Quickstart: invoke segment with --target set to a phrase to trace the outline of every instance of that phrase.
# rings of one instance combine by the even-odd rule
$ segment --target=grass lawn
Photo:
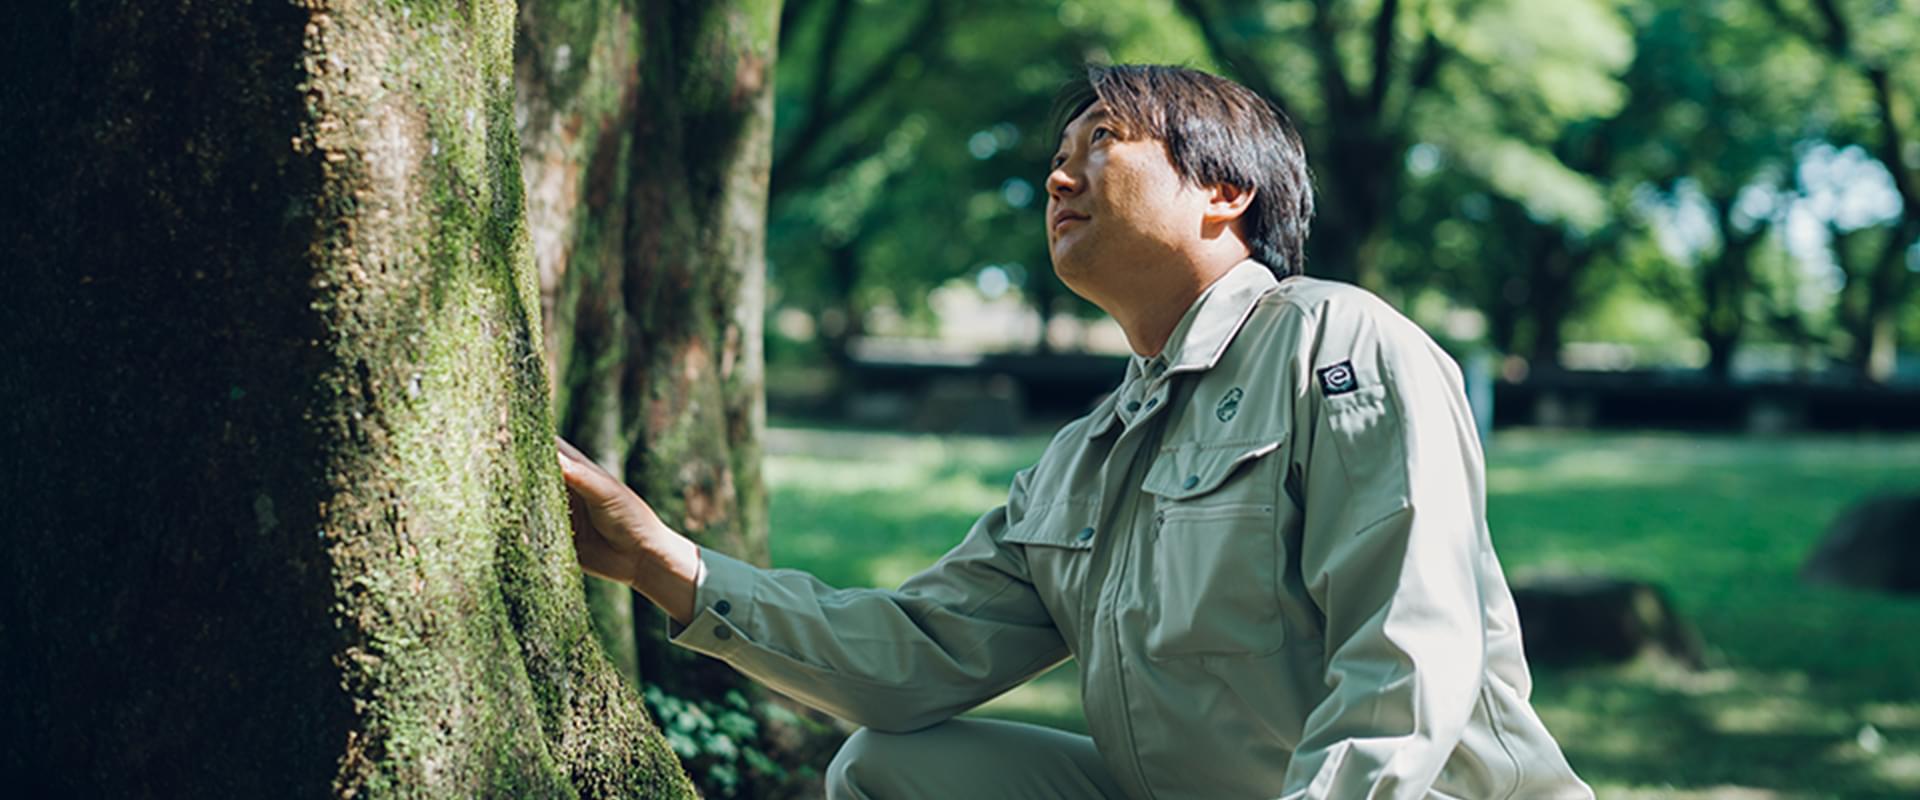
[[[1568,671],[1536,670],[1535,704],[1579,771],[1605,798],[1730,798],[1920,797],[1920,600],[1801,586],[1794,573],[1830,519],[1850,502],[1882,490],[1920,490],[1920,437],[1779,437],[1503,432],[1489,446],[1489,513],[1501,559],[1512,577],[1538,571],[1600,572],[1644,578],[1662,585],[1710,646],[1712,665],[1699,673],[1653,664]],[[804,569],[840,586],[894,586],[953,546],[979,514],[1001,502],[1013,473],[1036,460],[1047,439],[918,436],[780,428],[769,433],[774,565]],[[1084,731],[1072,663],[973,712]]]

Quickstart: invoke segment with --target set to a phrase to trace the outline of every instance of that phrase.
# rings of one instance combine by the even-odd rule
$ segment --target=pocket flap
[[[1093,514],[1091,508],[1068,502],[1061,502],[1042,509],[1031,509],[1024,519],[1010,527],[1003,537],[1005,542],[1027,545],[1038,545],[1074,549],[1090,549],[1093,545]]]
[[[1142,484],[1143,491],[1168,499],[1181,500],[1203,495],[1216,489],[1243,464],[1276,451],[1284,441],[1284,436],[1280,439],[1226,442],[1194,442],[1163,448]]]

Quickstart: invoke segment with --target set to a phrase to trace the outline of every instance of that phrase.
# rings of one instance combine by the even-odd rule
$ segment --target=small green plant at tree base
[[[740,691],[728,691],[721,699],[690,699],[668,694],[656,686],[647,686],[642,695],[671,748],[678,755],[703,796],[719,798],[738,797],[766,797],[790,794],[797,783],[818,779],[819,772],[813,766],[788,767],[781,764],[769,739],[772,727],[820,727],[820,723],[803,719],[776,703],[763,702],[756,708]]]

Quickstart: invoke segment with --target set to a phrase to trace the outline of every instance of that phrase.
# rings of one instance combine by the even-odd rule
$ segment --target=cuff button
[[[713,607],[716,612],[721,615],[727,615],[731,609],[731,605],[729,601],[723,599],[716,602]]]
[[[713,634],[716,639],[723,640],[730,639],[732,634],[730,629],[723,625],[719,625],[714,627]]]

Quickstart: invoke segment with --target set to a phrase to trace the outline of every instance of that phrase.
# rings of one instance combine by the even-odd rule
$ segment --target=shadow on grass
[[[1797,676],[1775,677],[1725,670],[1688,674],[1673,667],[1637,665],[1618,669],[1539,673],[1535,702],[1575,769],[1595,785],[1602,799],[1653,786],[1680,796],[1714,796],[1715,791],[1742,787],[1759,793],[1747,797],[1868,798],[1914,797],[1920,786],[1910,768],[1918,757],[1914,744],[1920,730],[1910,723],[1878,727],[1859,721],[1863,708],[1852,693],[1807,687]],[[1909,716],[1920,716],[1920,705],[1911,703],[1882,705],[1882,712],[1901,707]]]

